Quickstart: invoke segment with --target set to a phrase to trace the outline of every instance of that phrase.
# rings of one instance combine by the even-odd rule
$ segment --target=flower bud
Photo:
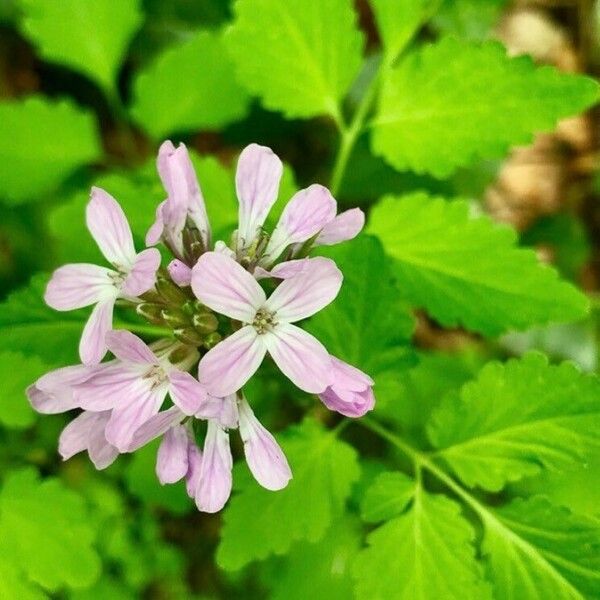
[[[165,323],[162,314],[162,306],[160,305],[148,303],[141,303],[136,306],[136,311],[138,315],[139,315],[151,323],[157,325],[164,325]]]
[[[165,323],[174,328],[189,326],[189,317],[182,311],[178,309],[174,308],[166,308],[160,311]]]
[[[190,327],[182,327],[176,328],[173,332],[175,337],[180,341],[186,344],[197,345],[195,346],[201,345],[204,341],[203,336],[194,329]]]
[[[217,330],[219,324],[217,318],[214,314],[210,313],[198,313],[193,316],[192,321],[194,326],[200,333],[205,335],[213,332]]]
[[[216,331],[209,334],[205,337],[203,344],[204,347],[209,350],[218,344],[222,340],[222,336]]]
[[[185,302],[190,298],[177,286],[172,282],[162,277],[159,277],[156,282],[156,288],[161,297],[168,302],[173,302],[177,304],[181,304]]]

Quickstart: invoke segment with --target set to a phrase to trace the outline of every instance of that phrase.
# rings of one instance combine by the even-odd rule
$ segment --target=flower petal
[[[324,226],[313,244],[314,246],[327,245],[332,245],[352,239],[357,236],[364,227],[365,217],[364,212],[358,208],[354,208],[341,213]]]
[[[187,265],[178,259],[174,259],[169,264],[167,268],[172,280],[181,287],[191,286],[192,269]]]
[[[238,162],[236,176],[236,189],[239,202],[239,224],[237,238],[237,245],[238,249],[246,248],[251,245],[263,225],[270,210],[277,198],[283,167],[281,161],[270,148],[251,143],[241,153]]]
[[[329,409],[337,412],[345,416],[353,418],[361,417],[369,411],[373,409],[375,402],[375,398],[371,386],[360,392],[339,390],[335,387],[329,387],[318,396],[321,400]]]
[[[190,373],[179,370],[172,370],[168,375],[170,384],[169,388],[169,392],[174,404],[185,414],[189,416],[197,414],[203,406],[207,404],[207,394],[206,390]]]
[[[253,327],[247,325],[212,348],[201,360],[199,364],[199,380],[211,395],[219,397],[224,397],[234,393],[241,388],[256,371],[260,365],[265,355],[266,349],[262,339],[265,336],[259,336]]]
[[[121,268],[129,270],[133,266],[136,254],[134,249],[132,233],[124,212],[118,202],[109,194],[100,188],[92,187],[90,200],[86,209],[86,220],[87,226],[105,258],[112,264]]]
[[[101,301],[93,309],[84,328],[80,342],[79,349],[80,358],[84,364],[96,364],[100,362],[106,353],[107,349],[105,337],[112,326],[113,309],[116,298],[112,297]]]
[[[59,437],[59,452],[63,460],[67,460],[76,454],[87,449],[88,441],[93,427],[96,421],[95,416],[96,413],[84,411],[74,419],[64,428]]]
[[[342,283],[343,277],[341,272],[332,260],[321,257],[317,257],[306,260],[302,271],[297,275],[284,280],[276,289],[267,301],[265,307],[276,314],[277,322],[294,322],[312,315],[326,306],[337,296]]]
[[[145,385],[140,385],[128,396],[126,405],[114,407],[105,431],[107,441],[116,447],[122,452],[127,452],[136,432],[145,422],[158,413],[167,393],[167,385],[162,385],[156,388]]]
[[[235,259],[236,254],[223,240],[217,240],[214,246],[214,252],[227,255],[228,256]]]
[[[155,221],[149,229],[147,233],[145,238],[145,242],[147,246],[153,246],[157,244],[161,238],[163,234],[164,230],[164,224],[163,211],[167,201],[165,200],[158,205],[156,211],[155,217]]]
[[[156,438],[162,435],[175,424],[180,423],[185,417],[178,407],[174,406],[153,416],[149,419],[140,427],[136,431],[128,447],[127,451],[132,452],[140,448]]]
[[[182,425],[175,425],[166,432],[163,437],[157,453],[156,472],[158,478],[161,484],[175,483],[184,477],[188,470],[188,445],[190,442],[188,432],[186,427]]]
[[[95,412],[113,409],[117,406],[126,402],[135,390],[141,378],[140,368],[132,369],[130,365],[117,361],[100,365],[95,374],[83,383],[74,387],[73,394],[77,406]]]
[[[26,390],[26,394],[33,409],[42,414],[54,414],[66,412],[77,407],[72,392],[68,387],[61,390],[50,392],[42,390],[35,385],[30,385]]]
[[[73,310],[91,305],[107,297],[116,295],[116,289],[110,275],[116,273],[110,269],[91,264],[71,264],[63,266],[55,270],[46,288],[44,300],[51,308],[61,311]]]
[[[333,367],[333,385],[352,391],[363,391],[374,385],[373,379],[360,370],[345,362],[331,355]]]
[[[106,468],[112,464],[119,454],[118,449],[112,445],[106,440],[105,433],[106,425],[110,417],[110,411],[99,413],[95,413],[96,421],[92,426],[90,435],[88,441],[88,454],[96,469],[101,470]]]
[[[318,184],[314,184],[296,193],[287,204],[269,241],[266,252],[268,262],[276,260],[289,244],[305,242],[317,234],[331,221],[336,217],[337,203],[327,188]]]
[[[143,340],[134,334],[126,330],[111,330],[106,335],[106,344],[108,349],[121,361],[142,365],[158,365],[159,362],[156,356]]]
[[[121,286],[121,295],[128,297],[136,297],[150,290],[155,285],[156,279],[156,273],[160,265],[161,259],[160,252],[154,248],[149,248],[137,254],[134,265]]]
[[[236,394],[231,394],[223,398],[218,398],[209,396],[210,401],[218,403],[219,409],[219,414],[215,417],[222,427],[230,429],[238,427],[239,418],[237,398]]]
[[[244,451],[248,465],[257,482],[267,489],[275,491],[284,488],[292,477],[291,469],[283,452],[273,436],[258,420],[255,416],[246,400],[242,399],[239,405],[239,428],[241,437],[244,443]]]
[[[231,318],[247,323],[252,322],[258,308],[262,306],[266,299],[265,293],[250,273],[231,258],[223,254],[214,252],[209,252],[202,255],[192,270],[192,289],[197,298],[208,307]]]
[[[332,368],[330,356],[320,342],[311,335],[296,326],[288,324],[280,324],[273,331],[262,336],[270,354],[283,373],[299,388],[310,393],[321,393],[330,385],[332,377]]]
[[[195,443],[190,443],[188,446],[188,470],[186,474],[186,490],[189,497],[195,499],[196,490],[198,486],[202,462],[202,453]]]
[[[218,512],[225,504],[230,496],[232,485],[232,457],[229,442],[229,435],[214,421],[209,421],[202,457],[198,482],[194,495],[197,507],[201,511],[211,513]]]

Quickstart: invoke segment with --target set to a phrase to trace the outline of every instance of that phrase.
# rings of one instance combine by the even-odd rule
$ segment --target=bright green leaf
[[[379,475],[367,490],[361,504],[361,516],[367,522],[377,522],[391,519],[403,513],[408,504],[412,500],[415,493],[415,481],[403,473],[399,472],[384,472]]]
[[[3,199],[16,203],[31,200],[52,191],[77,168],[95,160],[102,154],[93,116],[65,100],[54,102],[34,95],[24,100],[0,103],[0,121],[2,128],[0,139],[0,185]]]
[[[9,556],[10,548],[3,548],[3,543],[0,539],[0,598],[24,600],[43,600],[49,598],[36,586],[27,581]]]
[[[135,100],[131,110],[134,117],[153,137],[160,138],[175,131],[193,131],[207,129],[214,130],[242,118],[248,112],[249,96],[237,83],[233,74],[233,67],[226,54],[221,35],[217,33],[199,32],[182,44],[168,49],[154,62],[139,74],[134,85]]]
[[[362,36],[356,26],[356,17],[350,0],[291,0],[284,2],[277,0],[239,0],[235,5],[235,19],[226,36],[226,43],[237,69],[240,81],[252,92],[261,98],[266,108],[283,111],[288,117],[310,117],[323,114],[338,114],[338,106],[359,71],[361,62]]]
[[[540,599],[565,600],[581,600],[600,597],[600,526],[598,521],[570,514],[567,509],[555,507],[543,497],[534,497],[529,499],[518,499],[493,513],[487,513],[484,519],[485,533],[482,548],[489,561],[490,576],[495,586],[497,597],[507,600],[535,600]]]
[[[489,587],[484,580],[481,565],[476,561],[474,546],[475,532],[470,524],[461,514],[459,505],[445,496],[428,494],[417,485],[413,502],[404,514],[389,521],[367,537],[368,547],[357,556],[354,567],[356,582],[355,595],[358,600],[410,600],[417,598],[424,600],[483,600],[491,598]]]
[[[287,553],[294,541],[303,540],[314,543],[321,539],[332,521],[341,510],[345,501],[349,495],[351,486],[360,476],[356,453],[350,446],[336,438],[333,432],[327,431],[314,421],[307,420],[290,430],[285,438],[280,440],[293,472],[293,478],[285,489],[275,492],[265,490],[248,476],[236,485],[241,485],[240,490],[231,500],[223,515],[224,522],[221,534],[221,542],[217,552],[217,562],[224,569],[237,570],[254,560],[263,559],[270,555]]]
[[[3,383],[0,395],[0,423],[9,428],[27,428],[36,421],[36,414],[30,406],[25,394],[25,389],[39,377],[49,370],[45,362],[34,356],[27,356],[23,353],[10,351],[0,351],[0,379]]]
[[[58,479],[50,479],[40,482],[34,470],[13,471],[5,481],[0,496],[0,527],[3,550],[8,552],[30,580],[39,584],[52,592],[65,585],[77,588],[90,586],[100,574],[100,562],[92,546],[95,534],[90,522],[81,497],[64,487]]]
[[[65,65],[85,74],[97,82],[108,92],[112,94],[116,87],[115,79],[131,39],[142,21],[138,0],[61,0],[20,0],[24,16],[22,23],[22,31],[27,38],[37,45],[42,56],[47,60]],[[52,142],[59,138],[51,137]]]
[[[373,125],[373,149],[399,170],[409,168],[417,172],[427,172],[439,177],[447,177],[458,167],[466,165],[478,158],[502,157],[511,145],[528,143],[536,132],[551,130],[559,119],[581,112],[598,100],[600,87],[594,80],[583,76],[563,73],[550,66],[536,67],[530,57],[508,58],[502,46],[494,41],[477,45],[446,38],[410,55],[395,69],[390,72],[383,84],[379,106]]]
[[[548,322],[573,320],[586,315],[588,302],[584,295],[570,284],[558,279],[556,271],[540,262],[532,250],[516,247],[516,234],[508,227],[493,223],[488,217],[472,217],[468,203],[461,201],[449,202],[417,193],[399,198],[387,196],[372,210],[369,231],[379,236],[387,252],[396,260],[395,267],[399,288],[416,306],[423,307],[444,326],[462,326],[491,336],[513,329],[523,329]]]
[[[450,396],[434,414],[428,428],[429,437],[443,459],[468,486],[478,485],[487,490],[498,491],[508,482],[538,473],[542,469],[561,470],[569,468],[573,462],[584,462],[589,453],[600,447],[600,381],[596,376],[582,374],[571,362],[551,367],[546,357],[538,353],[531,353],[519,360],[512,360],[504,364],[493,362],[482,369],[477,379],[463,387],[459,396]]]

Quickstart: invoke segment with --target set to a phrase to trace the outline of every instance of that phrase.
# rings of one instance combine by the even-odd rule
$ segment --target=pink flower
[[[372,389],[374,382],[370,377],[358,369],[332,356],[333,372],[333,383],[323,392],[319,396],[323,403],[330,409],[349,417],[359,417],[363,415],[374,407],[375,399]]]
[[[106,259],[113,265],[114,269],[88,264],[72,264],[61,267],[55,271],[46,289],[45,302],[55,310],[64,311],[95,305],[82,334],[79,349],[81,359],[84,364],[94,364],[100,362],[106,352],[105,335],[111,329],[113,308],[117,298],[134,298],[154,287],[156,272],[160,263],[160,253],[155,249],[147,249],[138,254],[134,250],[132,234],[123,211],[117,202],[104,190],[94,187],[86,211],[87,226]]]
[[[197,241],[205,250],[209,248],[211,233],[203,196],[191,161],[186,146],[181,143],[176,149],[170,141],[165,141],[160,147],[157,160],[157,169],[169,197],[157,208],[155,222],[147,233],[146,240],[147,245],[154,245],[162,238],[177,257],[185,262],[193,263],[193,257],[187,255],[183,237],[183,230],[187,227],[191,234],[197,236]]]
[[[327,188],[315,184],[296,193],[288,202],[270,238],[266,249],[260,261],[262,266],[269,266],[289,247],[296,247],[316,236],[315,245],[330,245],[353,238],[359,233],[364,224],[364,215],[360,209],[355,209],[342,213],[336,217],[337,203]],[[237,245],[238,255],[242,256],[253,247],[259,237],[268,214],[277,198],[282,171],[282,164],[278,157],[269,148],[252,143],[244,149],[239,157],[236,175],[236,188],[239,201],[239,224],[237,234]]]
[[[136,432],[145,422],[158,413],[168,393],[175,404],[185,415],[215,416],[216,407],[208,399],[205,389],[188,373],[178,369],[168,361],[166,356],[159,357],[138,337],[128,331],[114,331],[107,333],[107,345],[118,360],[103,365],[82,383],[74,387],[73,395],[76,406],[96,412],[112,411],[105,430],[107,440],[122,452],[129,450]]]
[[[257,281],[243,267],[227,256],[213,252],[202,255],[192,271],[192,289],[199,300],[210,308],[242,323],[242,327],[208,352],[201,360],[199,366],[199,379],[213,396],[223,397],[238,391],[255,372],[268,352],[285,375],[302,390],[312,393],[321,393],[330,385],[332,378],[331,360],[326,350],[318,340],[292,323],[313,315],[332,301],[341,287],[342,275],[333,261],[325,258],[315,258],[306,263],[306,268],[297,276],[284,280],[268,299]]]

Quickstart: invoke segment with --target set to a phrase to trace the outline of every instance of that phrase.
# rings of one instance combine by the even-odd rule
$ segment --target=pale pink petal
[[[84,411],[69,423],[63,430],[60,435],[58,448],[63,460],[67,460],[76,454],[87,449],[88,440],[91,432],[91,429],[95,421],[94,413],[86,411]]]
[[[128,447],[128,452],[132,452],[147,444],[154,439],[162,435],[174,425],[180,423],[184,420],[185,416],[176,406],[174,406],[153,416],[149,419],[140,427],[136,431]]]
[[[80,358],[84,364],[96,364],[100,362],[106,353],[107,349],[105,338],[112,325],[113,309],[116,298],[112,297],[101,301],[93,309],[84,328],[80,342],[79,349]]]
[[[115,199],[105,191],[100,188],[92,187],[90,200],[86,209],[86,220],[87,226],[105,258],[112,264],[127,270],[133,266],[136,254],[134,249],[132,233],[123,210]]]
[[[105,428],[110,416],[110,411],[99,413],[95,413],[96,419],[91,429],[90,436],[88,440],[88,454],[96,469],[101,470],[106,468],[112,464],[119,454],[118,449],[110,444],[106,439],[105,434]]]
[[[116,357],[122,361],[143,365],[158,365],[159,362],[157,357],[141,338],[126,330],[111,330],[106,335],[106,344],[108,348]]]
[[[352,391],[362,391],[374,385],[373,379],[363,372],[349,364],[331,355],[333,370],[333,385]]]
[[[223,241],[220,240],[215,243],[214,252],[221,253],[219,254],[224,254],[232,258],[236,258],[236,253]]]
[[[306,270],[311,268],[310,265],[312,260],[313,261],[317,259],[304,258],[302,259],[297,259],[284,262],[277,264],[270,272],[271,276],[280,279],[288,279],[302,273]]]
[[[283,489],[292,477],[291,471],[285,455],[273,436],[256,418],[246,400],[242,399],[239,405],[239,428],[241,437],[244,443],[244,451],[248,465],[257,482],[265,488],[274,491]]]
[[[225,504],[230,496],[232,485],[232,457],[229,442],[229,435],[214,421],[209,421],[207,431],[196,489],[194,495],[197,507],[201,511],[211,513],[218,512]]]
[[[155,221],[149,229],[146,235],[145,242],[147,246],[153,246],[157,244],[161,238],[163,234],[164,228],[164,224],[163,211],[167,201],[165,200],[158,205],[156,211]]]
[[[50,392],[42,390],[35,385],[30,385],[26,390],[26,394],[32,407],[38,412],[44,414],[54,414],[66,412],[78,406],[74,398],[71,388],[65,388]]]
[[[163,437],[157,453],[156,472],[158,478],[161,484],[175,483],[184,477],[188,470],[188,445],[190,442],[188,432],[186,427],[182,425],[175,425],[166,432]]]
[[[342,284],[343,277],[341,272],[332,260],[321,257],[317,257],[305,261],[303,270],[297,275],[284,280],[276,289],[265,304],[265,308],[275,313],[278,322],[294,322],[313,315],[327,305],[337,296]]]
[[[139,367],[133,368],[127,363],[123,363],[119,361],[99,365],[96,373],[83,383],[73,388],[73,395],[77,406],[95,412],[109,410],[117,406],[125,404],[135,390],[141,378]]]
[[[84,382],[97,372],[99,367],[95,366],[79,365],[74,365],[57,369],[49,372],[39,378],[34,384],[42,390],[49,391],[59,388],[69,387]]]
[[[137,297],[153,288],[156,281],[156,273],[160,265],[161,259],[160,252],[154,248],[150,248],[141,252],[136,256],[134,265],[121,286],[121,295],[128,297]]]
[[[225,428],[236,428],[238,425],[239,419],[237,398],[237,394],[231,394],[223,398],[218,398],[210,397],[214,401],[218,402],[219,412],[215,419]]]
[[[313,244],[314,246],[327,245],[332,245],[352,239],[358,235],[364,226],[365,218],[364,212],[358,208],[354,208],[341,213],[324,226]]]
[[[256,371],[260,365],[265,355],[266,347],[261,337],[252,326],[245,326],[218,344],[203,357],[199,364],[199,379],[211,396],[224,397],[234,393],[241,388]]]
[[[208,252],[201,256],[192,271],[192,289],[197,298],[204,304],[215,311],[240,321],[248,323],[253,321],[257,309],[263,305],[266,299],[265,293],[250,273],[245,270],[242,266],[226,255],[214,252]]]
[[[343,390],[337,388],[334,386],[326,389],[323,393],[319,394],[319,398],[329,409],[337,412],[345,416],[353,418],[360,417],[373,408],[375,403],[375,398],[371,386],[360,392]]]
[[[206,390],[190,373],[178,370],[172,370],[168,375],[170,384],[169,388],[169,392],[174,404],[183,412],[189,416],[196,414],[200,411],[203,406],[207,404],[207,394]]]
[[[116,447],[122,452],[127,452],[136,432],[145,422],[158,413],[167,393],[167,385],[161,385],[155,388],[140,384],[135,390],[131,390],[131,395],[127,398],[123,398],[123,403],[114,408],[105,431],[107,441]]]
[[[255,144],[251,144],[244,149],[240,155],[238,162],[236,176],[236,188],[239,201],[239,224],[237,240],[238,249],[246,248],[251,245],[261,229],[270,210],[277,198],[283,167],[281,161],[269,148]]]
[[[116,296],[116,289],[111,276],[117,274],[110,269],[91,264],[69,264],[55,270],[46,288],[44,299],[47,304],[56,310],[65,311],[81,308],[94,304],[108,296]]]
[[[330,385],[332,378],[332,366],[330,357],[323,345],[311,335],[296,326],[289,324],[280,324],[272,331],[262,336],[270,354],[283,373],[299,388],[310,393],[321,393]]]
[[[269,241],[266,252],[267,260],[273,261],[278,258],[288,245],[295,243],[302,243],[317,235],[329,222],[335,218],[337,207],[337,203],[327,188],[317,184],[313,184],[309,187],[296,193],[287,204]]]
[[[178,259],[174,259],[169,264],[167,268],[172,280],[181,287],[191,286],[192,269],[187,265]]]
[[[202,462],[202,453],[195,443],[191,442],[188,446],[188,470],[186,474],[186,490],[189,497],[195,500],[195,494],[198,487]]]

